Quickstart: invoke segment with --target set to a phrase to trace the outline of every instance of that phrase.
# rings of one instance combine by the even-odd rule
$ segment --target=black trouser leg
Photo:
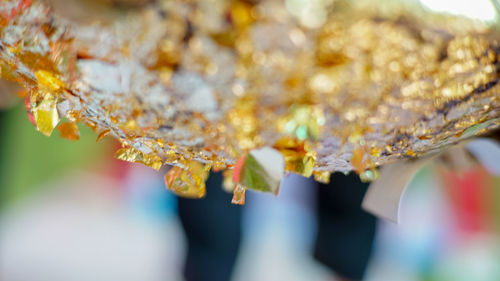
[[[346,176],[341,173],[336,173],[332,175],[330,184],[318,184],[317,201],[318,232],[314,251],[314,255],[316,259],[343,277],[352,280],[361,280],[366,270],[369,260],[371,256],[376,227],[376,221],[375,217],[361,209],[361,203],[369,184],[363,183],[355,173],[351,173]]]
[[[207,194],[205,198],[201,199],[189,199],[179,198],[178,203],[178,208],[179,216],[187,238],[187,255],[185,263],[184,274],[187,281],[225,281],[229,280],[237,257],[241,236],[242,206],[232,205],[231,202],[232,195],[222,190],[222,173],[212,173],[207,181]]]

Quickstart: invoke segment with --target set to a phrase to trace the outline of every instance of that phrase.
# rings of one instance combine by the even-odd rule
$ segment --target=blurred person
[[[361,181],[358,175],[352,172],[347,175],[337,172],[332,175],[329,184],[317,183],[317,213],[318,229],[314,249],[314,258],[339,275],[340,280],[362,280],[364,276],[371,256],[376,229],[376,218],[362,209],[361,204],[369,184]]]
[[[178,198],[178,210],[179,216],[187,241],[187,254],[184,267],[184,274],[186,281],[219,281],[230,280],[231,276],[237,257],[242,234],[242,206],[231,204],[232,194],[225,192],[222,187],[223,178],[222,173],[211,173],[206,183],[207,192],[205,197],[201,199],[196,199]]]
[[[347,175],[336,173],[332,175],[330,184],[313,183],[316,188],[316,212],[318,227],[313,253],[314,258],[337,274],[338,278],[333,280],[355,281],[363,279],[372,251],[376,227],[376,218],[361,209],[361,202],[368,187],[369,183],[363,183],[354,172]],[[216,281],[230,280],[238,253],[242,234],[242,206],[233,205],[229,204],[232,195],[222,190],[222,173],[212,173],[207,182],[207,197],[198,200],[178,198],[178,212],[187,240],[187,255],[184,268],[184,275],[187,281]]]

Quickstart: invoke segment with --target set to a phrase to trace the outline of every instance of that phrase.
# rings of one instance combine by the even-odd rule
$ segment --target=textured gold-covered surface
[[[298,144],[296,148],[284,147],[288,170],[307,175],[315,174],[318,179],[327,180],[326,171],[355,171],[362,173],[380,165],[399,159],[418,157],[470,137],[492,130],[500,125],[499,64],[498,60],[500,49],[495,28],[466,18],[426,14],[421,8],[398,6],[388,12],[361,5],[348,5],[346,1],[311,1],[321,6],[308,13],[298,13],[291,1],[196,1],[166,0],[113,14],[101,21],[72,21],[51,12],[45,2],[22,0],[1,0],[0,5],[0,77],[21,83],[29,92],[29,108],[40,131],[49,136],[61,118],[82,122],[104,135],[108,134],[120,140],[125,147],[117,154],[120,159],[144,163],[158,169],[164,162],[186,168],[192,159],[210,165],[215,169],[231,168],[237,159],[254,148],[280,145],[279,140],[287,139]]]

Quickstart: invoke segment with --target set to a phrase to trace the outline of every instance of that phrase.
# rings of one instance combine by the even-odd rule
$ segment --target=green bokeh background
[[[46,137],[35,129],[28,119],[24,106],[20,102],[14,106],[0,112],[0,128],[1,132],[0,145],[0,204],[2,208],[11,204],[42,187],[45,183],[71,169],[78,168],[91,168],[101,160],[104,151],[110,148],[110,142],[102,142],[96,143],[97,134],[87,127],[80,124],[81,138],[77,142],[59,138],[59,130],[55,129],[51,137]]]

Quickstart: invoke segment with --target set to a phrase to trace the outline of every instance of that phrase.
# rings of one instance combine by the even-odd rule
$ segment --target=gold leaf
[[[172,167],[166,174],[164,178],[166,187],[177,195],[188,198],[200,198],[204,197],[206,192],[205,187],[205,182],[208,178],[210,169],[210,165],[206,165],[196,161],[191,160],[187,162],[185,169],[177,166]]]
[[[32,111],[33,115],[36,125],[37,130],[47,136],[50,136],[52,132],[57,125],[60,119],[56,106],[56,97],[51,94],[46,94],[40,102],[34,106],[33,105]]]
[[[70,140],[76,141],[80,139],[80,132],[78,127],[76,123],[70,122],[66,122],[61,124],[56,128],[60,131],[60,137]]]
[[[315,153],[310,148],[308,144],[302,141],[286,137],[278,140],[274,146],[274,148],[281,152],[285,160],[285,169],[289,172],[297,173],[305,177],[309,177],[313,174],[313,170],[315,162]]]
[[[117,151],[115,155],[116,158],[125,161],[137,163],[141,163],[152,168],[156,170],[160,169],[163,163],[162,159],[158,156],[153,154],[147,154],[135,148],[131,147],[125,147],[127,148],[122,148]]]

